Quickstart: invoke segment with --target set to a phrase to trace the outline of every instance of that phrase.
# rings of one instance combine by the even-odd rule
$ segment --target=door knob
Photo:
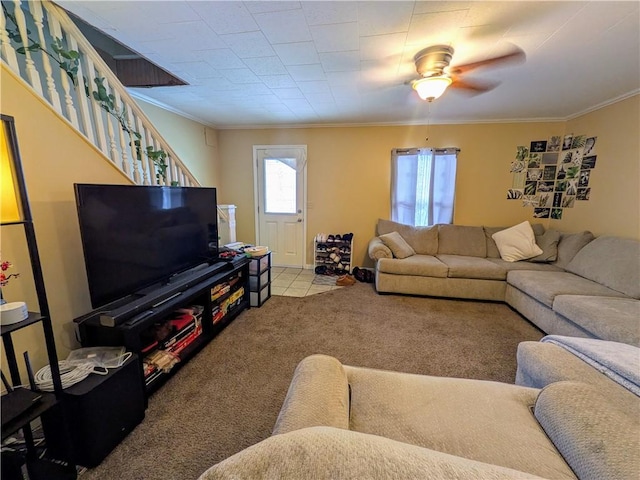
[[[299,223],[303,221],[301,218],[298,218],[297,222]]]

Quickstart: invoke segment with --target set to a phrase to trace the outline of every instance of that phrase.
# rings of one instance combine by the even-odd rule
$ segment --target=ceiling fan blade
[[[449,72],[454,75],[464,74],[476,69],[488,66],[511,63],[523,62],[526,58],[524,51],[518,47],[514,46],[513,50],[503,55],[474,62],[450,67]]]
[[[482,81],[484,82],[474,81],[475,82],[460,79],[458,78],[454,78],[449,88],[463,90],[467,93],[473,95],[484,93],[488,91],[492,90],[498,86],[500,82],[494,82]]]

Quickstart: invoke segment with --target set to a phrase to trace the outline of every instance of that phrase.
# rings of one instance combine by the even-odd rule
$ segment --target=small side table
[[[251,257],[249,267],[249,277],[250,307],[259,307],[271,297],[271,253],[270,251],[264,255],[260,256]]]

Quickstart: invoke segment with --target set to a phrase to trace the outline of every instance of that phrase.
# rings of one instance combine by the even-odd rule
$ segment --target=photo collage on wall
[[[588,201],[591,188],[589,184],[591,172],[595,167],[597,158],[595,148],[597,137],[589,137],[582,135],[568,134],[564,136],[553,136],[547,140],[532,141],[529,146],[518,146],[515,159],[511,164],[511,172],[513,176],[512,186],[507,193],[507,200],[521,200],[524,207],[533,207],[533,218],[544,218],[561,219],[564,208],[573,208],[576,201]]]

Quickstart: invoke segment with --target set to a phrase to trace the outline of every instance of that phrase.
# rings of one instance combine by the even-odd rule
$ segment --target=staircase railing
[[[72,21],[63,9],[48,1],[2,0],[3,14],[0,18],[0,57],[13,73],[50,104],[55,111],[88,139],[111,162],[136,184],[147,185],[155,184],[168,185],[199,186],[199,183],[163,138],[115,75]]]

